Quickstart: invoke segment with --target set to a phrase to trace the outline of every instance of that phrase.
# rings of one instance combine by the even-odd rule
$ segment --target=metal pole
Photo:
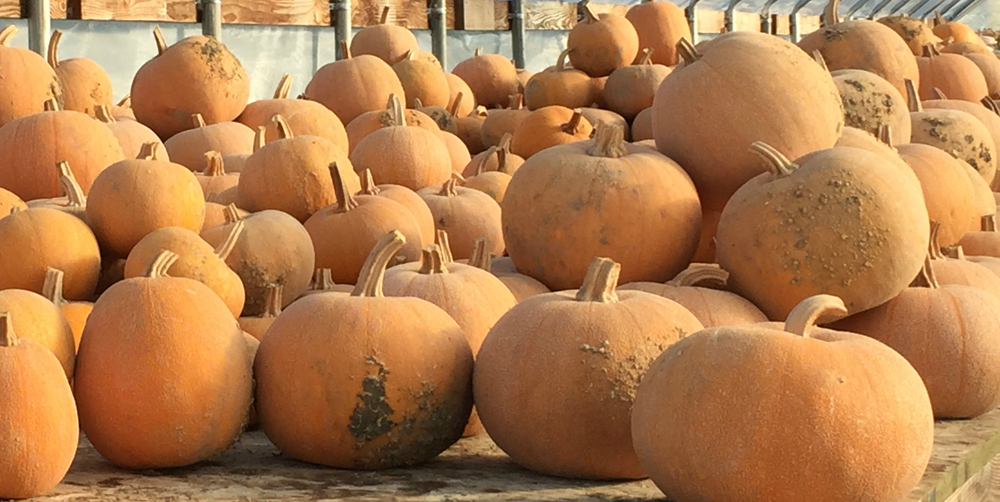
[[[931,0],[920,0],[917,5],[916,5],[908,11],[908,15],[912,16],[917,12],[921,10],[924,6],[928,4]]]
[[[799,28],[800,28],[799,23],[800,20],[799,15],[799,11],[812,1],[810,0],[800,0],[793,8],[790,15],[790,38],[793,43],[798,43],[801,38]]]
[[[447,69],[447,51],[446,47],[447,43],[446,5],[444,0],[431,0],[428,11],[432,42],[432,52],[440,62],[443,68]]]
[[[855,13],[859,11],[863,6],[867,4],[870,0],[858,0],[850,9],[846,14],[845,18],[849,19],[853,19]]]
[[[687,17],[692,38],[691,42],[693,46],[698,43],[699,39],[697,16],[697,5],[700,0],[691,0],[685,10],[686,16]]]
[[[771,34],[774,30],[772,26],[771,8],[778,0],[767,0],[762,8],[760,13],[761,27],[761,32]]]
[[[44,58],[47,56],[47,46],[50,35],[51,27],[51,13],[49,0],[29,0],[29,46],[30,50],[39,54]]]
[[[214,38],[221,41],[222,27],[222,9],[221,0],[201,0],[200,4],[202,9],[202,29],[203,35]]]
[[[911,12],[911,16],[920,19],[924,19],[941,6],[946,0],[938,0],[931,5],[928,9],[926,9],[919,14],[915,10]]]
[[[524,7],[523,0],[510,0],[510,6],[509,21],[512,40],[512,46],[513,58],[517,69],[524,69],[526,65],[526,54],[525,43],[526,33],[524,21]]]
[[[952,15],[948,18],[952,21],[956,21],[968,14],[969,12],[982,3],[983,0],[972,0],[962,7],[958,9],[956,13]]]
[[[344,52],[343,48],[348,47],[351,39],[352,28],[351,9],[351,0],[334,0],[332,4],[336,44],[336,56],[338,60],[348,57]]]
[[[868,19],[872,20],[875,19],[882,9],[883,9],[893,0],[883,0],[878,4],[877,4],[869,14]]]
[[[893,16],[897,14],[900,10],[910,2],[910,0],[902,0],[893,7],[887,14],[887,16]]]
[[[735,31],[734,13],[736,6],[743,0],[731,0],[724,14],[724,25],[727,32]]]
[[[941,13],[947,20],[949,18],[945,15],[954,8],[961,0],[954,0],[949,2],[939,9]]]

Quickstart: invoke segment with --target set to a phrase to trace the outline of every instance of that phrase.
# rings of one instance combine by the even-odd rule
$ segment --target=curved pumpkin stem
[[[981,217],[981,231],[986,232],[997,232],[996,223],[996,214],[989,214]]]
[[[560,53],[557,59],[555,67],[555,71],[558,72],[564,71],[566,63],[567,56],[574,50],[571,48],[567,48]]]
[[[581,124],[584,119],[583,115],[579,111],[574,111],[573,115],[567,123],[562,126],[562,131],[570,135],[574,135],[579,133],[579,129]]]
[[[435,244],[430,244],[422,250],[421,261],[421,267],[418,272],[423,275],[448,273],[448,270],[445,266],[444,256],[440,247]]]
[[[47,60],[50,67],[54,69],[59,66],[58,53],[58,48],[63,32],[60,30],[53,30],[50,39],[47,54]]]
[[[83,208],[86,204],[86,196],[77,181],[67,161],[61,161],[57,163],[57,168],[59,172],[59,182],[68,200],[67,207]]]
[[[784,326],[784,331],[808,338],[809,332],[820,318],[826,316],[835,316],[842,317],[847,315],[848,311],[842,299],[835,296],[822,294],[809,297],[800,302],[789,314]]]
[[[941,223],[932,219],[930,222],[930,235],[928,253],[931,259],[938,260],[945,259],[945,256],[941,253],[940,237]]]
[[[841,22],[839,15],[840,0],[830,0],[825,9],[823,17],[823,27],[835,26]]]
[[[422,101],[418,98],[414,98],[413,103],[413,108],[415,109],[419,109],[424,108]]]
[[[915,86],[912,80],[908,79],[904,79],[904,83],[906,91],[906,95],[908,102],[908,108],[911,113],[924,111]]]
[[[336,162],[330,164],[329,168],[335,192],[337,203],[335,210],[336,213],[343,213],[357,208],[359,204],[347,190],[343,177]]]
[[[878,128],[876,135],[878,140],[890,148],[894,148],[892,136],[891,126],[884,124],[880,124]]]
[[[283,284],[269,284],[265,290],[264,307],[264,311],[260,317],[265,318],[274,318],[281,314],[282,310],[283,296]]]
[[[608,258],[596,257],[591,263],[582,285],[575,297],[576,301],[585,301],[605,303],[613,303],[618,301],[616,289],[620,271],[620,264]]]
[[[43,110],[46,112],[62,111],[62,107],[58,101],[54,98],[49,98],[44,102],[43,106]]]
[[[377,186],[374,181],[370,169],[365,169],[360,177],[361,181],[361,190],[358,195],[375,195],[379,194],[381,190]]]
[[[492,157],[500,151],[496,146],[491,146],[481,155],[478,163],[476,168],[475,175],[478,176],[486,172],[486,167]],[[498,159],[499,162],[499,156]]]
[[[380,23],[378,24],[387,24],[390,11],[390,7],[387,5],[383,7],[380,18]]]
[[[982,99],[981,102],[984,106],[994,113],[1000,116],[1000,105],[998,105],[997,101],[992,98],[988,96]]]
[[[124,96],[122,100],[118,102],[116,106],[123,108],[131,108],[131,97],[130,93],[129,93]]]
[[[349,59],[352,57],[348,43],[345,41],[341,41],[340,44],[343,56],[343,59]]]
[[[460,91],[456,93],[455,98],[450,105],[447,111],[452,117],[456,117],[459,108],[464,97],[464,93]]]
[[[916,278],[911,285],[911,287],[923,287],[935,289],[939,288],[940,286],[933,269],[932,262],[932,258],[929,253],[925,258],[924,265]]]
[[[266,126],[262,125],[260,127],[259,125],[255,134],[253,148],[253,152],[255,152],[261,148],[266,145]]]
[[[161,250],[150,263],[142,276],[148,278],[157,278],[168,277],[167,273],[170,267],[179,259],[179,255],[169,250]]]
[[[0,31],[0,46],[7,46],[14,35],[16,35],[18,31],[17,27],[13,25],[8,25]]]
[[[273,95],[273,99],[288,99],[288,98],[293,80],[293,77],[289,74],[284,74],[280,80],[276,89]]]
[[[449,237],[446,231],[442,229],[437,229],[435,236],[435,243],[441,250],[445,263],[450,263],[454,261],[454,258],[450,246]]]
[[[623,128],[602,122],[598,122],[595,132],[593,143],[587,150],[588,155],[595,157],[599,157],[616,159],[627,155]]]
[[[468,261],[469,265],[483,270],[487,272],[491,272],[491,268],[492,258],[491,253],[487,251],[487,239],[484,237],[475,238],[472,251]]]
[[[829,72],[829,69],[826,63],[825,59],[822,54],[819,50],[814,50],[812,53],[813,58],[821,67],[825,72]]]
[[[97,105],[94,107],[95,113],[95,117],[101,122],[107,124],[113,123],[117,121],[112,114],[109,108],[105,105]]]
[[[669,285],[683,287],[692,287],[700,285],[698,284],[710,283],[714,286],[724,289],[727,285],[728,279],[730,274],[718,266],[707,264],[692,264],[690,267],[681,272],[671,280],[666,283]]]
[[[196,113],[191,116],[193,124],[195,128],[201,128],[206,127],[206,123],[201,113]]]
[[[226,175],[222,153],[213,150],[205,153],[207,164],[202,174],[205,176],[209,176],[213,177]]]
[[[686,64],[692,64],[700,60],[702,56],[687,38],[682,38],[677,42],[676,47],[677,53],[679,54]]]
[[[9,312],[0,312],[0,347],[15,347],[19,342],[19,338],[15,335],[12,324],[11,317]]]
[[[60,307],[68,302],[63,298],[63,293],[64,271],[50,267],[48,267],[46,271],[45,277],[42,290],[42,295],[53,303],[55,306]]]
[[[931,91],[935,98],[935,99],[942,100],[946,100],[948,99],[941,89],[934,87]]]
[[[245,228],[245,221],[241,219],[236,221],[226,238],[215,251],[216,256],[222,261],[226,261],[238,242]]]
[[[226,224],[232,224],[237,223],[243,220],[243,218],[240,214],[240,210],[235,203],[230,203],[224,208],[223,213]]]
[[[289,139],[295,137],[291,129],[289,124],[283,116],[279,114],[275,114],[271,119],[271,122],[275,124],[277,130],[277,134],[279,139]]]
[[[447,181],[443,184],[441,189],[437,195],[449,197],[454,197],[458,195],[457,190],[457,183],[460,179],[456,173]]]
[[[484,48],[482,47],[477,47],[474,51],[474,55],[475,57],[482,56],[484,52]]]
[[[637,64],[642,65],[651,65],[652,61],[651,59],[655,49],[651,47],[647,47],[642,50],[642,56],[639,60]]]
[[[361,270],[358,282],[351,294],[356,297],[383,297],[382,286],[386,268],[393,257],[405,244],[406,239],[397,229],[381,237],[368,256]]]
[[[926,44],[922,47],[923,53],[922,57],[928,58],[932,58],[940,55],[941,54],[935,44],[931,43]]]
[[[940,11],[939,10],[935,10],[934,15],[934,20],[935,26],[943,24],[946,24],[947,21],[944,19]]]
[[[153,34],[155,41],[157,47],[158,55],[161,55],[167,50],[168,46],[164,38],[161,30],[159,26],[155,26],[153,32]]]
[[[750,151],[761,157],[768,165],[772,173],[778,176],[786,176],[792,174],[798,166],[787,159],[783,154],[773,147],[763,142],[757,141],[751,145]]]

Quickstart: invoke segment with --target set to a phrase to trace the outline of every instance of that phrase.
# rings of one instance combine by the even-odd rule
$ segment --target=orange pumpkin
[[[494,254],[487,251],[488,246],[486,238],[481,237],[476,240],[472,254],[467,261],[469,265],[479,268],[494,275],[510,290],[518,303],[534,296],[551,292],[544,284],[529,276],[518,273],[508,258],[494,258]],[[494,263],[505,260],[509,267],[494,267]]]
[[[252,153],[254,146],[255,131],[238,122],[222,122],[206,125],[204,120],[200,114],[195,114],[192,118],[196,128],[183,131],[166,140],[164,144],[170,160],[175,163],[183,165],[196,172],[204,171],[207,166],[206,153],[212,151],[225,155]]]
[[[932,89],[938,88],[951,99],[959,99],[979,103],[988,93],[988,87],[983,73],[976,64],[969,59],[959,54],[941,54],[933,44],[925,46],[923,56],[916,58],[920,73],[919,86],[919,98],[924,99],[936,99]]]
[[[462,186],[483,192],[499,204],[501,204],[507,188],[513,175],[507,171],[504,148],[499,149],[495,147],[491,147],[485,153],[489,155],[481,157],[477,167],[475,175],[467,178],[462,182]],[[497,169],[493,171],[487,171],[486,167],[494,156],[494,152],[497,157],[505,157],[496,161],[498,165]]]
[[[953,42],[941,47],[940,52],[943,54],[957,54],[961,55],[978,54],[995,58],[995,55],[993,49],[980,42]]]
[[[482,123],[480,131],[482,145],[486,148],[493,146],[498,146],[504,135],[509,134],[513,134],[518,127],[532,112],[522,107],[522,94],[512,95],[510,108],[504,109],[495,109],[490,111]]]
[[[479,107],[469,115],[463,116],[455,115],[454,119],[457,131],[456,135],[465,143],[472,155],[479,154],[487,148],[483,143],[482,127],[488,115],[485,108]]]
[[[432,105],[424,105],[420,99],[413,99],[413,108],[423,113],[432,119],[439,128],[441,132],[447,132],[453,135],[457,135],[458,131],[452,113],[443,107]]]
[[[935,35],[931,27],[922,21],[923,20],[903,15],[897,16],[888,16],[878,19],[877,22],[890,28],[898,34],[904,40],[914,56],[921,56],[923,53],[923,48],[929,44],[939,44],[943,41]]]
[[[214,195],[237,186],[239,183],[240,173],[226,173],[223,157],[219,152],[213,151],[205,152],[206,162],[206,168],[201,172],[196,174],[196,178],[201,186],[206,199],[207,200]]]
[[[996,224],[996,214],[982,216],[981,221],[981,230],[966,233],[957,244],[962,247],[965,253],[975,256],[988,256],[1000,258],[1000,232],[997,231]]]
[[[116,119],[108,107],[98,104],[95,108],[95,115],[97,119],[105,124],[113,133],[123,153],[123,158],[128,159],[137,158],[145,143],[157,143],[163,146],[162,140],[152,130],[135,120],[124,119],[120,120]],[[165,149],[161,149],[161,155],[165,161],[170,161],[169,156]]]
[[[331,270],[327,268],[317,268],[307,291],[302,294],[300,298],[316,294],[330,293],[344,295],[349,295],[353,290],[356,285],[344,284],[337,284],[333,279]]]
[[[417,50],[410,50],[401,60],[392,64],[393,70],[399,79],[405,94],[411,104],[417,99],[424,105],[442,107],[447,107],[450,103],[450,90],[448,81],[440,64],[418,59]]]
[[[216,226],[225,224],[227,222],[226,217],[226,212],[229,206],[211,202],[206,202],[206,212],[205,221],[202,228],[202,231]],[[248,216],[247,212],[236,207],[235,204],[229,204],[237,218],[242,218]]]
[[[64,275],[63,271],[49,267],[47,270],[42,295],[58,307],[68,323],[70,327],[76,349],[78,349],[85,326],[93,307],[94,303],[83,301],[67,301],[64,297]]]
[[[949,22],[942,18],[940,13],[935,13],[933,32],[942,40],[952,39],[952,43],[963,42],[973,42],[985,45],[978,33],[966,24],[954,21]]]
[[[357,194],[372,196],[376,195],[390,199],[400,204],[412,214],[420,229],[421,243],[432,243],[435,239],[435,231],[434,218],[424,200],[414,191],[399,185],[384,184],[376,185],[369,170],[365,170],[361,176],[362,190]]]
[[[503,171],[512,176],[526,160],[520,156],[510,152],[510,142],[512,138],[512,134],[505,134],[501,139],[497,146],[488,148],[482,152],[474,156],[461,172],[462,176],[466,178],[476,176],[479,171],[481,165],[484,172],[497,171]]]
[[[73,382],[76,365],[76,351],[71,327],[59,308],[45,297],[35,292],[19,289],[5,289],[0,292],[0,313],[7,312],[15,319],[16,328],[21,338],[32,340],[51,351],[59,361],[69,382]]]
[[[544,107],[556,105],[572,108],[578,108],[587,107],[594,103],[595,98],[590,76],[580,70],[566,67],[566,59],[572,49],[568,49],[561,52],[555,66],[533,75],[524,87],[523,98],[525,104],[529,110],[536,110]]]
[[[449,102],[447,108],[455,118],[468,116],[473,112],[476,106],[475,99],[472,89],[461,78],[451,72],[445,74],[449,88]]]
[[[1000,60],[992,54],[968,53],[963,56],[972,61],[979,68],[983,74],[986,82],[989,96],[993,96],[1000,91]]]
[[[257,340],[261,340],[275,320],[282,313],[283,301],[282,293],[283,287],[281,284],[270,285],[266,290],[265,309],[259,315],[251,316],[239,317],[238,320],[242,330]]]
[[[482,48],[475,50],[475,56],[459,63],[453,68],[452,73],[464,81],[472,91],[477,104],[490,109],[497,107],[506,107],[510,105],[510,97],[519,93],[519,83],[517,71],[512,61],[499,54],[482,54]]]
[[[54,70],[38,54],[23,48],[9,47],[10,40],[19,30],[13,25],[8,25],[0,31],[0,75],[5,75],[0,86],[0,92],[5,98],[0,105],[0,128],[12,120],[44,111],[43,104],[50,99],[55,99],[58,104],[64,101],[62,85]]]
[[[473,249],[475,238],[486,237],[491,246],[490,251],[500,255],[504,249],[504,242],[501,227],[501,213],[499,204],[486,194],[477,190],[458,186],[458,180],[454,177],[441,185],[428,187],[418,192],[430,209],[437,229],[446,231],[449,235],[451,243],[450,250],[456,258],[463,259],[470,257]]]
[[[621,115],[624,119],[629,121],[633,119],[643,110],[650,108],[653,104],[655,95],[661,83],[671,72],[670,67],[652,63],[653,51],[650,47],[643,51],[643,56],[637,63],[617,69],[609,75],[602,94],[607,108]]]
[[[364,27],[353,36],[350,47],[350,53],[358,56],[363,55],[371,55],[377,57],[390,65],[393,65],[405,59],[409,53],[418,51],[418,44],[414,35],[407,28],[389,22],[390,7],[387,5],[383,7],[379,24]]]
[[[880,138],[862,130],[847,126],[843,131],[835,146],[840,147],[851,147],[869,151],[878,155],[891,162],[913,181],[919,182],[919,179],[914,179],[913,169],[903,160],[898,150],[892,146],[891,129],[886,126],[880,126],[879,131]]]
[[[442,131],[435,133],[438,138],[445,146],[449,152],[450,166],[454,174],[460,174],[471,161],[471,156],[469,151],[461,139],[451,132]]]
[[[586,140],[591,137],[593,130],[591,123],[579,112],[560,106],[549,106],[532,112],[514,130],[510,146],[512,152],[526,159],[541,151],[554,146]]]
[[[100,65],[91,59],[83,58],[76,58],[60,61],[58,57],[58,50],[63,32],[59,30],[54,30],[51,35],[48,47],[48,63],[54,70],[63,88],[63,108],[67,110],[76,111],[95,116],[96,106],[112,106],[112,85],[109,75]]]
[[[909,165],[920,181],[924,199],[930,219],[941,222],[940,245],[948,246],[956,244],[970,228],[970,222],[980,215],[976,213],[973,203],[975,199],[972,185],[968,177],[955,159],[942,150],[928,145],[916,144],[898,146],[899,152],[904,161]]]
[[[644,0],[628,9],[625,16],[633,25],[638,35],[639,47],[652,49],[651,63],[667,66],[673,66],[678,63],[677,44],[681,38],[692,39],[690,27],[684,10],[671,2],[665,1]],[[640,53],[636,57],[636,62],[640,62],[644,55]]]
[[[343,122],[331,110],[319,103],[304,99],[288,99],[293,77],[287,74],[282,77],[272,98],[249,103],[236,120],[255,131],[261,126],[267,126],[265,140],[269,142],[278,139],[279,135],[277,124],[272,120],[275,115],[281,115],[292,129],[299,135],[310,135],[323,137],[345,150],[348,148],[348,136]]]
[[[346,129],[351,145],[347,153],[353,153],[355,147],[368,135],[380,129],[396,125],[393,114],[394,107],[398,106],[403,109],[403,104],[395,94],[389,96],[385,109],[367,112],[357,117],[348,124]],[[403,113],[406,125],[418,127],[435,133],[442,132],[435,120],[420,110],[404,109]]]
[[[991,98],[988,97],[983,99],[982,103],[977,104],[962,100],[946,99],[942,99],[926,100],[921,102],[922,110],[943,109],[958,110],[970,114],[979,120],[986,129],[995,146],[1000,143],[1000,110]],[[994,182],[997,178],[994,174]],[[977,133],[981,134],[981,130]]]
[[[939,284],[946,285],[968,286],[983,290],[1000,299],[1000,280],[985,267],[965,259],[964,252],[961,246],[942,247],[938,237],[939,223],[931,220],[931,235],[929,243],[929,254],[934,275]],[[951,256],[946,255],[943,251],[948,251]]]
[[[406,98],[401,83],[389,64],[375,56],[364,54],[353,57],[346,48],[346,41],[343,46],[345,58],[321,67],[314,75],[304,91],[308,99],[319,102],[334,112],[344,124],[348,124],[363,113],[382,109],[392,94]],[[350,93],[343,92],[344,89],[353,89]]]
[[[604,77],[609,75],[615,70],[630,64],[634,61],[640,49],[637,31],[631,22],[623,16],[613,13],[603,13],[597,16],[587,5],[583,3],[584,19],[573,27],[568,35],[567,46],[570,51],[569,58],[573,67],[583,71],[592,77]]]
[[[631,125],[631,136],[633,142],[645,141],[654,139],[654,135],[652,123],[652,114],[653,108],[649,107],[639,112],[635,117]],[[655,140],[653,146],[655,147]]]

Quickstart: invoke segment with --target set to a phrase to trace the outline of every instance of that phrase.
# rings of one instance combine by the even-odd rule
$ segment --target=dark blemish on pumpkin
[[[865,90],[865,85],[861,81],[853,79],[845,79],[844,82],[849,85],[855,88],[857,91],[862,92]]]
[[[388,418],[395,412],[385,400],[386,382],[388,372],[383,363],[371,355],[366,358],[367,363],[378,367],[377,375],[366,375],[362,382],[362,389],[357,395],[359,401],[352,413],[348,430],[357,440],[355,448],[359,449],[369,442],[391,431],[397,424]]]
[[[443,215],[437,222],[438,226],[441,227],[446,227],[447,225],[447,221],[445,217]]]
[[[577,211],[582,210],[585,205],[585,201],[581,198],[579,197],[573,201],[571,205],[572,208]]]
[[[964,138],[967,143],[971,145],[975,140],[974,136],[970,134],[966,135],[965,134]]]
[[[600,244],[605,245],[609,245],[609,242],[606,237],[601,237],[600,241]]]

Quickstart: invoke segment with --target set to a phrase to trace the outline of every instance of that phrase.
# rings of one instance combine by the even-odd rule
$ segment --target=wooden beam
[[[790,35],[790,17],[786,15],[772,15],[772,21],[773,33],[777,35]]]
[[[497,2],[493,0],[457,0],[454,2],[455,20],[455,29],[472,31],[483,30],[506,29],[504,28],[498,28],[496,19],[498,6],[503,8],[503,18],[505,22],[508,2]]]
[[[21,18],[22,14],[20,0],[0,0],[0,18],[6,19],[15,18]]]
[[[331,14],[328,0],[223,0],[222,5],[223,23],[248,24],[301,25],[314,25],[329,26],[331,22]]]
[[[543,2],[525,2],[524,6],[525,10],[525,25],[527,30],[569,30],[576,24],[577,14],[577,5],[573,3],[553,2],[541,1]]]
[[[82,0],[80,19],[97,20],[163,21],[188,22],[194,22],[197,16],[195,3],[189,0]]]
[[[821,16],[800,16],[799,32],[804,38],[804,36],[817,30],[821,27]]]
[[[427,0],[380,0],[376,2],[368,0],[352,0],[352,24],[356,27],[364,27],[379,24],[383,7],[389,6],[390,10],[387,22],[411,29],[428,29],[429,25],[427,13]]]

